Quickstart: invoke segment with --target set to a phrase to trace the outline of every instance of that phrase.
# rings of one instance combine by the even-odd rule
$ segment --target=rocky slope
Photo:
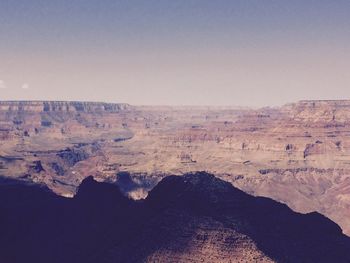
[[[318,213],[304,214],[295,213],[286,206],[267,198],[249,196],[228,183],[203,172],[181,176],[170,176],[165,178],[153,189],[145,200],[134,201],[125,197],[115,185],[95,182],[90,176],[82,182],[76,195],[73,199],[57,196],[44,187],[36,185],[25,185],[13,180],[2,180],[0,187],[0,253],[0,261],[12,263],[21,262],[200,262],[350,262],[350,238],[342,234],[340,228],[334,223]]]
[[[96,180],[113,182],[118,181],[123,191],[136,198],[144,197],[153,186],[166,175],[205,170],[254,195],[266,196],[287,204],[296,211],[305,213],[315,211],[322,213],[339,224],[346,234],[350,234],[350,101],[302,101],[277,108],[266,108],[254,110],[242,108],[216,107],[137,107],[124,104],[116,104],[77,102],[0,102],[0,175],[45,184],[55,192],[65,196],[73,196],[80,182],[89,175],[94,175]]]

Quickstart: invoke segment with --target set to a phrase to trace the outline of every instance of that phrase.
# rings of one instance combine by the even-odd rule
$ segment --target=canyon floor
[[[338,224],[346,235],[350,235],[350,101],[301,101],[280,107],[253,109],[234,107],[202,107],[134,106],[126,104],[117,104],[88,102],[0,101],[0,176],[14,179],[43,184],[59,195],[72,197],[83,179],[91,175],[98,181],[116,183],[126,194],[135,199],[144,198],[153,187],[167,175],[182,175],[189,172],[206,171],[232,184],[243,191],[256,196],[265,196],[286,204],[295,211],[305,213],[316,211],[326,216]]]

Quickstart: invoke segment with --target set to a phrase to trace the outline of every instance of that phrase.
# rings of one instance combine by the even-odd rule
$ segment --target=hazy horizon
[[[30,0],[8,1],[0,2],[0,100],[60,100],[117,102],[141,105],[247,106],[251,107],[276,106],[301,100],[334,99],[350,99],[350,27],[350,2],[345,0],[333,1],[275,1],[271,0],[231,1],[226,0],[212,1],[113,1],[109,0],[103,1],[55,1]]]

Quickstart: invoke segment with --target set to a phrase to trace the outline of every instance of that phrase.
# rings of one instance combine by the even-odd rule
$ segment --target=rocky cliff
[[[180,176],[170,176],[165,178],[153,189],[145,200],[136,202],[125,197],[114,184],[98,183],[89,177],[82,182],[75,197],[70,199],[57,196],[44,187],[36,185],[25,185],[13,180],[3,180],[0,186],[0,262],[21,262],[102,262],[256,262],[317,262],[322,263],[341,262],[350,262],[350,238],[342,234],[340,228],[334,223],[318,213],[303,215],[294,212],[284,205],[267,198],[250,196],[229,184],[209,174],[202,172]]]
[[[17,112],[23,111],[28,112],[100,112],[98,111],[107,112],[117,112],[128,109],[131,105],[120,103],[118,104],[114,103],[92,102],[66,101],[0,101],[0,111]]]

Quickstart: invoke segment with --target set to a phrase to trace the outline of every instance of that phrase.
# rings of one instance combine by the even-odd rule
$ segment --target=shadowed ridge
[[[52,237],[61,235],[63,228],[61,224],[64,220],[64,215],[63,211],[65,206],[68,205],[68,199],[56,195],[45,186],[14,180],[2,179],[0,187],[0,262],[43,262],[48,259],[50,255],[54,253],[53,247],[56,243],[55,239],[49,240],[49,233]],[[61,255],[57,255],[57,260],[62,259]],[[59,243],[56,249],[60,249]]]
[[[207,209],[220,200],[224,201],[227,197],[232,201],[229,205],[232,207],[239,207],[241,203],[234,200],[240,201],[253,198],[252,197],[240,190],[234,187],[229,183],[217,178],[211,174],[204,172],[196,172],[194,173],[189,173],[182,176],[169,176],[160,181],[149,193],[145,202],[152,206],[160,208],[162,207],[179,206],[190,209],[197,210]]]
[[[107,247],[120,242],[130,234],[128,224],[133,225],[135,220],[133,202],[127,198],[121,193],[116,185],[96,182],[92,177],[87,177],[81,184],[78,192],[74,198],[65,198],[57,195],[41,185],[28,184],[13,180],[6,180],[6,184],[0,184],[0,262],[18,263],[27,262],[46,263],[77,262],[105,262],[95,255],[102,255]]]
[[[117,185],[103,182],[97,182],[91,175],[83,180],[78,189],[77,193],[70,204],[69,211],[73,216],[63,223],[67,224],[71,237],[74,249],[71,253],[74,257],[70,258],[71,262],[106,262],[104,258],[107,250],[124,242],[128,243],[129,236],[132,232],[130,228],[136,225],[136,220],[138,213],[137,204],[122,194]]]
[[[83,180],[78,189],[77,193],[74,197],[71,203],[75,216],[75,221],[71,221],[76,224],[75,228],[82,228],[78,231],[82,233],[89,232],[98,237],[102,228],[107,227],[107,228],[111,225],[118,222],[122,224],[126,224],[125,217],[134,208],[135,202],[122,194],[117,185],[103,182],[97,182],[91,175]],[[104,222],[104,226],[98,225]]]
[[[67,262],[187,262],[238,262],[242,260],[250,262],[289,262],[350,263],[350,239],[342,234],[340,228],[333,222],[317,213],[312,213],[305,215],[294,212],[286,206],[267,198],[252,197],[210,174],[199,172],[182,176],[171,176],[164,179],[152,190],[145,201],[135,202],[122,195],[116,185],[96,182],[92,177],[87,178],[81,183],[77,195],[72,199],[62,198],[35,186],[9,185],[0,185],[0,234],[0,262],[20,263],[25,262],[50,262],[54,263]]]
[[[122,202],[126,202],[131,201],[127,197],[123,195],[118,186],[108,183],[102,182],[98,182],[92,177],[94,176],[89,176],[83,180],[78,188],[77,194],[74,197],[74,199],[79,200],[94,201],[96,200],[115,201],[117,200]]]
[[[4,177],[0,177],[0,208],[3,207],[11,206],[11,209],[17,206],[18,211],[22,204],[25,202],[32,205],[37,204],[48,204],[53,201],[58,202],[65,200],[65,198],[57,195],[49,189],[46,185],[42,184],[38,184],[26,181],[18,180]],[[23,204],[22,212],[30,212],[30,206],[27,207]]]
[[[185,211],[195,217],[202,217],[211,218],[225,227],[236,231],[251,238],[264,254],[279,262],[350,262],[350,239],[342,234],[340,227],[329,219],[316,212],[305,214],[296,213],[285,205],[268,198],[251,196],[234,187],[230,184],[204,172],[199,172],[178,176],[171,176],[164,179],[150,192],[146,201],[153,209],[164,211],[176,210],[175,214],[181,214],[181,211]]]
[[[104,220],[109,221],[110,219],[118,216],[118,212],[122,214],[124,209],[128,209],[136,203],[124,195],[123,195],[118,186],[113,184],[102,182],[96,182],[92,175],[83,180],[79,187],[76,195],[74,196],[72,204],[77,212],[79,218],[83,214],[86,218],[86,222],[90,222],[94,225],[94,221],[102,221]]]

